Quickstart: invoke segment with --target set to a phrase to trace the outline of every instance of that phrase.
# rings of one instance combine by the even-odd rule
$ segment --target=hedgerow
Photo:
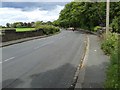
[[[120,63],[119,64],[120,60],[119,59],[120,55],[120,51],[119,44],[120,46],[119,41],[118,34],[114,33],[109,33],[108,37],[106,37],[108,38],[104,40],[101,46],[101,47],[105,53],[106,55],[107,53],[110,57],[110,63],[108,67],[107,72],[106,71],[107,75],[106,73],[107,77],[105,83],[105,88],[120,88],[120,81],[119,83],[120,78],[120,74],[119,69],[120,71],[120,65],[119,67]]]

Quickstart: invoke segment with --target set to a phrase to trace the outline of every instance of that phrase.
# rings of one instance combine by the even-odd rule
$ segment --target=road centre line
[[[56,41],[52,41],[48,42],[44,44],[34,48],[34,49],[38,49],[39,48],[47,45],[55,42]],[[65,36],[61,37],[58,39],[61,39],[65,37]]]
[[[3,61],[4,62],[14,59],[16,57],[12,57]]]
[[[45,46],[54,42],[55,41],[51,41],[49,42],[44,44],[34,48],[35,49],[37,49],[41,47]]]

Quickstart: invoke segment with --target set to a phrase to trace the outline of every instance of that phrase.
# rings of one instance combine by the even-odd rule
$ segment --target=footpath
[[[78,88],[104,88],[104,84],[106,77],[106,70],[109,63],[109,57],[105,55],[104,54],[100,47],[100,41],[98,36],[94,35],[88,35],[88,49],[85,56],[82,67],[81,67],[78,77],[77,82],[75,88],[75,89]]]

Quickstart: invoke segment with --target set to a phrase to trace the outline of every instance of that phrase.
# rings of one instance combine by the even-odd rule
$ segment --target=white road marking
[[[40,46],[33,48],[36,49],[37,49],[41,47],[45,46],[54,42],[55,41],[51,41],[49,42],[44,44]]]
[[[1,65],[3,63],[1,62],[0,62]]]
[[[41,47],[36,47],[33,49],[37,49]]]
[[[96,52],[98,50],[93,50]]]
[[[11,57],[11,58],[4,60],[4,62],[14,59],[16,57]]]
[[[65,36],[61,37],[59,39],[65,38]]]
[[[56,41],[51,41],[49,42],[48,42],[39,46],[34,48],[35,49],[37,49],[50,44],[55,42]],[[65,36],[61,37],[58,39],[61,39],[65,37]],[[42,38],[45,39],[47,38]]]

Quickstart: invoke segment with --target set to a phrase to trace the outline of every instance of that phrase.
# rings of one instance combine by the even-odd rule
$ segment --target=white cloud
[[[22,9],[18,8],[0,8],[0,25],[6,25],[7,22],[11,23],[19,21],[24,22],[39,21],[37,20],[44,21],[52,21],[58,19],[60,11],[65,7],[63,6],[61,6],[57,5],[56,8],[55,8],[51,10],[42,10],[39,8],[34,9],[36,10],[28,11],[23,11]]]

